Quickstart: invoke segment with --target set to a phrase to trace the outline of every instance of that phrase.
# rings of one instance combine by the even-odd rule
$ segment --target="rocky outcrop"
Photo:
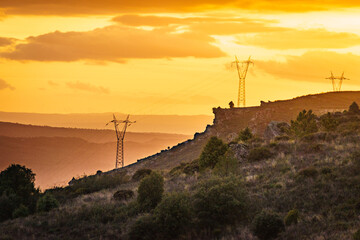
[[[240,162],[243,162],[246,158],[248,156],[249,150],[247,145],[243,144],[231,143],[229,146],[231,150],[234,154],[235,158]]]
[[[268,141],[277,137],[285,134],[288,128],[289,130],[290,126],[288,123],[284,122],[281,122],[273,121],[271,122],[270,122],[265,130],[264,135],[264,139]]]

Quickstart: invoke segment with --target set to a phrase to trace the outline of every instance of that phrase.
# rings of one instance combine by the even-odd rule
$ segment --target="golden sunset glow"
[[[250,54],[255,64],[250,70],[246,83],[247,105],[258,105],[260,101],[283,99],[306,94],[330,91],[332,87],[329,81],[325,79],[332,71],[336,74],[344,73],[351,80],[344,83],[342,90],[358,90],[360,73],[360,4],[356,1],[232,1],[153,1],[149,2],[137,1],[61,1],[50,3],[44,0],[34,1],[1,1],[0,34],[0,111],[15,112],[68,113],[119,112],[134,114],[211,114],[211,107],[227,106],[228,102],[236,100],[238,83],[236,72],[230,65],[235,56],[245,60]]]

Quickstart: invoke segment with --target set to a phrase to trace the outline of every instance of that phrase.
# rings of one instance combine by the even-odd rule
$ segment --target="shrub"
[[[19,204],[29,205],[29,202],[31,202],[33,196],[38,194],[39,190],[34,188],[35,175],[32,170],[23,166],[16,164],[12,164],[6,169],[0,173],[0,196],[4,193],[11,194],[15,194],[19,200]]]
[[[132,177],[133,180],[138,181],[151,174],[152,170],[150,169],[149,169],[143,168],[145,169],[140,169],[136,171]]]
[[[318,173],[318,170],[314,167],[310,167],[302,169],[298,172],[299,177],[300,176],[309,178],[308,177],[314,178],[317,177]]]
[[[158,205],[155,210],[156,222],[158,227],[163,235],[167,238],[171,239],[175,239],[178,235],[184,232],[191,222],[192,214],[190,198],[188,195],[180,193],[172,193],[174,194],[167,195]]]
[[[118,191],[114,193],[113,198],[118,201],[125,201],[130,199],[134,196],[134,192],[131,190],[118,190]]]
[[[312,109],[308,111],[304,110],[303,111],[299,113],[296,120],[292,120],[291,123],[290,130],[289,128],[289,133],[297,138],[300,138],[308,134],[313,133],[318,131],[317,125],[316,122],[316,115],[312,113]]]
[[[326,131],[335,131],[339,124],[339,122],[329,111],[327,114],[322,116],[321,119],[321,124]]]
[[[199,165],[200,169],[204,169],[210,167],[210,168],[214,168],[220,157],[224,155],[227,151],[228,147],[222,140],[216,137],[211,137],[210,139],[204,148],[200,156],[199,163]]]
[[[238,171],[238,161],[234,156],[234,155],[231,151],[227,151],[227,152],[224,156],[220,157],[220,158],[214,169],[214,171],[217,175],[222,176],[228,176],[231,174],[236,174]]]
[[[151,215],[146,215],[137,219],[135,223],[130,227],[129,235],[129,239],[134,240],[152,240],[157,238],[156,236],[158,231],[158,227],[156,223],[155,218]]]
[[[137,200],[141,209],[144,211],[148,211],[156,207],[157,204],[161,201],[163,192],[164,192],[164,180],[162,176],[158,173],[156,172],[152,172],[152,173],[141,180],[138,190],[138,195]]]
[[[282,220],[278,214],[268,211],[262,211],[262,212],[255,216],[254,220],[253,221],[253,231],[255,235],[259,237],[259,239],[264,240],[273,239],[277,237],[279,233],[283,231],[284,229],[284,224]]]
[[[59,205],[59,204],[55,197],[52,195],[48,193],[47,193],[40,198],[37,203],[37,211],[40,212],[46,212],[50,211],[50,210],[58,207]]]
[[[18,202],[17,198],[15,194],[10,194],[8,195],[4,193],[0,196],[0,222],[4,221],[11,218],[12,216],[13,211],[15,210],[18,204],[16,203]]]
[[[39,194],[39,189],[34,188],[35,175],[32,170],[23,166],[16,164],[11,164],[7,169],[3,170],[0,174],[0,197],[1,195],[0,203],[0,221],[2,221],[11,218],[14,210],[20,207],[21,204],[28,208],[29,212],[32,213],[35,211],[36,206],[36,202]]]
[[[356,102],[354,102],[349,106],[349,110],[348,113],[353,114],[359,114],[360,112],[359,106],[358,106]]]
[[[193,200],[194,207],[194,211],[199,222],[200,227],[212,228],[234,223],[236,221],[240,221],[245,219],[247,215],[247,195],[239,179],[234,177],[228,177],[226,178],[214,178],[199,184]]]
[[[353,240],[360,240],[360,229],[356,231],[353,235]]]
[[[293,224],[297,224],[299,219],[299,213],[297,209],[294,209],[289,211],[284,219],[285,225],[288,226],[292,225]]]
[[[246,142],[247,141],[253,137],[253,135],[251,131],[247,126],[246,128],[239,133],[238,140]]]
[[[25,207],[22,203],[18,208],[13,211],[12,216],[14,218],[25,217],[29,215],[29,210],[26,206]]]
[[[248,156],[248,160],[251,162],[259,161],[262,160],[267,159],[273,156],[272,152],[266,147],[259,147],[251,149]]]

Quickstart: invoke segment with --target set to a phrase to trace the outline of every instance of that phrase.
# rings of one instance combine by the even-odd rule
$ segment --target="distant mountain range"
[[[37,174],[35,183],[44,189],[56,185],[64,185],[74,176],[86,174],[92,174],[99,170],[106,171],[114,168],[115,162],[115,152],[116,146],[115,132],[111,130],[100,130],[68,128],[60,128],[44,126],[37,126],[27,125],[5,122],[0,122],[0,170],[2,170],[12,163],[18,163],[26,166],[30,168]],[[155,153],[161,150],[190,138],[188,135],[161,133],[138,133],[128,132],[126,135],[125,164],[132,163],[138,159]]]
[[[112,120],[113,114],[111,113],[74,114],[52,114],[30,113],[4,112],[0,112],[0,121],[18,123],[24,124],[43,125],[57,127],[86,128],[93,129],[112,129],[113,126],[105,127],[106,123]],[[212,123],[213,116],[207,115],[193,115],[189,116],[181,115],[131,115],[130,118],[138,123],[131,125],[129,130],[133,132],[158,132],[165,133],[192,134],[203,131],[206,125]],[[118,119],[122,119],[126,118],[126,114],[118,113],[114,113]]]

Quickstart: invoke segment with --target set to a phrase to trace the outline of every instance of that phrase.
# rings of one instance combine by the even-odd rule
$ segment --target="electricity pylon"
[[[237,107],[244,107],[246,106],[245,91],[245,80],[249,66],[250,64],[254,64],[251,60],[251,55],[247,61],[244,61],[240,62],[237,57],[236,55],[235,57],[235,61],[231,63],[236,64],[238,74],[239,82],[238,99],[237,103]],[[239,66],[239,63],[241,63],[241,66]]]
[[[129,117],[130,115],[127,116],[126,120],[117,120],[114,114],[113,115],[113,120],[106,124],[106,126],[111,123],[114,123],[115,131],[116,132],[117,144],[116,159],[115,166],[116,170],[121,163],[121,167],[124,167],[124,139],[127,128],[129,126],[133,123],[136,123],[136,121],[133,122],[129,121]],[[120,131],[118,127],[121,123],[124,123],[123,129]]]
[[[331,76],[325,79],[330,79],[332,82],[333,87],[333,91],[337,91],[337,92],[341,91],[341,87],[343,82],[343,80],[349,80],[349,79],[344,77],[344,71],[340,77],[335,77],[331,71]],[[336,81],[337,80],[339,81]]]

